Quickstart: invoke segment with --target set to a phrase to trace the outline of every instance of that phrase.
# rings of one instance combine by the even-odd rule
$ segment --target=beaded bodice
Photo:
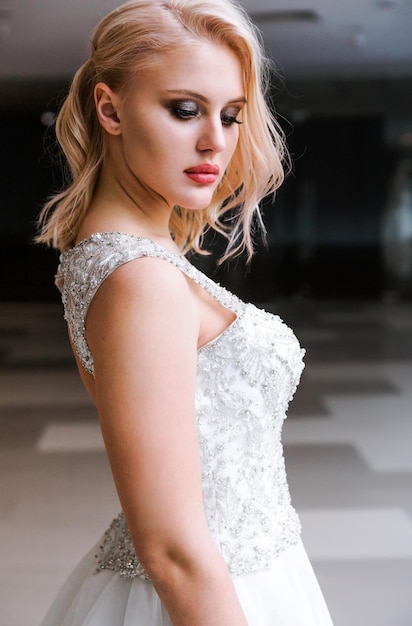
[[[85,337],[85,322],[88,308],[95,293],[106,277],[122,264],[143,256],[155,256],[173,264],[237,316],[234,322],[218,337],[198,350],[196,400],[196,413],[201,456],[204,507],[210,531],[232,574],[251,573],[267,569],[275,557],[298,540],[300,529],[298,517],[290,502],[281,441],[281,431],[287,408],[297,386],[303,367],[303,351],[291,330],[276,316],[243,302],[200,272],[183,257],[179,257],[151,240],[119,233],[97,233],[62,255],[56,281],[61,291],[65,314],[73,344],[85,369],[93,375],[93,360]],[[113,569],[126,578],[147,576],[136,556],[123,514],[119,514],[105,534],[99,551],[97,569]]]

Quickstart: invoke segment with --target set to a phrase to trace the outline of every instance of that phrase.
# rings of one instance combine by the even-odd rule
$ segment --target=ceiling
[[[412,93],[412,0],[244,0],[243,4],[255,19],[263,34],[266,47],[287,81],[337,81],[350,80],[365,84],[365,81],[397,83],[396,94],[402,96],[404,89]],[[35,100],[47,85],[67,80],[83,60],[86,54],[89,35],[94,26],[104,14],[122,3],[118,0],[0,0],[0,105],[12,104],[17,96]]]

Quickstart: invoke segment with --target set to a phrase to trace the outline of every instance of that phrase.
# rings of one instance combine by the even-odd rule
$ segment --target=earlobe
[[[94,96],[97,115],[101,126],[111,135],[121,135],[121,126],[118,114],[119,97],[104,83],[98,83],[95,87],[94,92]]]

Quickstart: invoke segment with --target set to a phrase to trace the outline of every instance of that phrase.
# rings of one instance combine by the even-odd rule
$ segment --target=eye
[[[241,121],[237,119],[238,114],[239,116],[240,111],[239,109],[235,109],[233,110],[223,111],[221,115],[221,117],[222,125],[228,127],[232,126],[233,124],[237,124],[239,125],[243,123]]]
[[[234,116],[226,115],[221,115],[221,119],[223,126],[231,127],[234,123],[239,125],[243,123]]]
[[[190,102],[178,101],[180,102],[175,102],[169,105],[169,109],[172,115],[177,118],[181,120],[186,120],[195,118],[199,116],[200,114],[199,108],[196,103]]]

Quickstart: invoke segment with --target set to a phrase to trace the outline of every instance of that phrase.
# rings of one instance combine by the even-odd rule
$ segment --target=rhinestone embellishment
[[[55,281],[62,293],[65,317],[73,344],[84,368],[93,375],[93,359],[85,337],[85,324],[88,308],[98,288],[109,274],[124,263],[145,256],[158,257],[173,264],[224,306],[236,313],[236,319],[220,336],[198,350],[196,400],[196,412],[201,459],[204,509],[211,534],[233,575],[249,574],[268,569],[274,559],[288,547],[297,543],[300,533],[300,522],[290,500],[281,441],[281,432],[288,405],[294,394],[302,372],[304,352],[293,333],[280,318],[242,301],[199,271],[184,258],[174,254],[151,240],[121,233],[98,233],[63,254]],[[149,578],[138,560],[124,516],[121,512],[103,536],[97,557],[96,572],[106,569],[115,571],[125,578]]]

